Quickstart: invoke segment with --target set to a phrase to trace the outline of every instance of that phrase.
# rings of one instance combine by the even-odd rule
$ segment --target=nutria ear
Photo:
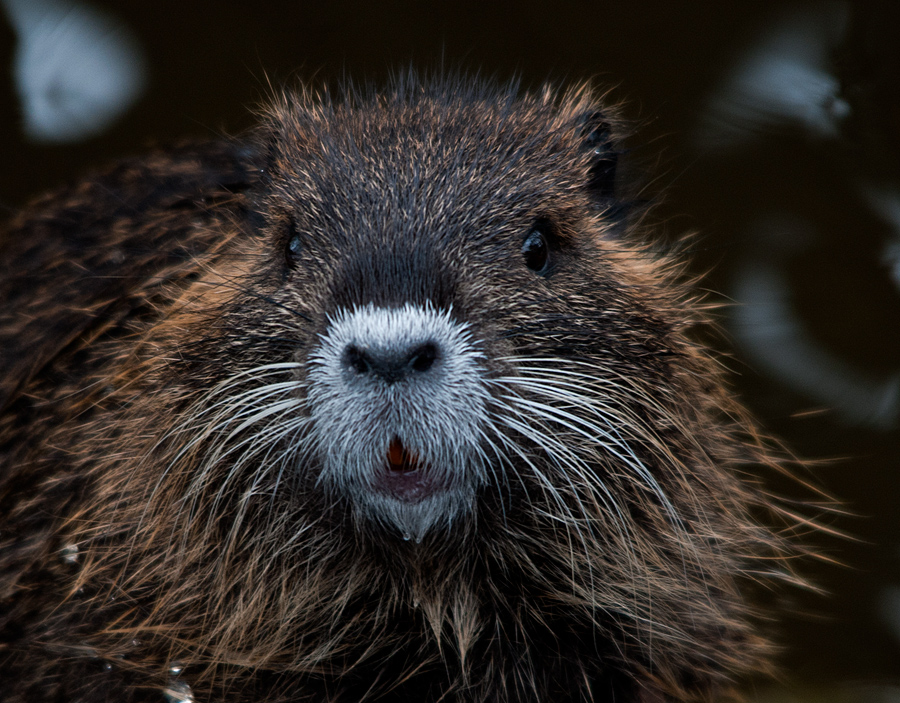
[[[594,199],[602,206],[609,206],[615,194],[616,170],[619,152],[615,143],[611,124],[601,112],[594,111],[580,117],[578,133],[582,140],[583,148],[590,153],[589,177],[586,186]]]

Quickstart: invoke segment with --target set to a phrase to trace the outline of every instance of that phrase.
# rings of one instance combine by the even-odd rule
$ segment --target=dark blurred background
[[[0,209],[10,213],[36,194],[72,179],[87,167],[179,138],[238,132],[253,123],[252,110],[275,86],[300,80],[315,86],[347,77],[378,82],[399,66],[466,68],[503,80],[517,75],[528,89],[550,80],[567,84],[587,79],[608,88],[635,126],[628,155],[645,197],[653,199],[663,247],[689,232],[698,232],[687,249],[715,299],[732,303],[718,313],[727,334],[736,387],[769,431],[803,457],[815,459],[814,479],[845,504],[847,514],[826,519],[854,539],[820,539],[824,552],[843,565],[809,564],[806,569],[827,595],[792,593],[784,605],[785,681],[756,691],[759,698],[900,702],[900,158],[900,3],[895,0],[812,2],[559,1],[479,2],[250,2],[231,0],[156,0],[142,3],[57,0],[1,0],[0,7]]]

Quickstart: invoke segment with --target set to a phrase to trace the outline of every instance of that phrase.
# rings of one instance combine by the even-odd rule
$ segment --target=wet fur
[[[735,681],[769,669],[770,648],[744,595],[751,583],[792,578],[784,560],[795,553],[781,534],[795,525],[752,478],[762,466],[776,464],[727,390],[715,362],[688,335],[704,318],[670,259],[651,252],[639,227],[625,221],[610,188],[615,146],[595,137],[620,129],[608,108],[588,89],[532,95],[462,79],[422,82],[407,75],[382,94],[351,90],[337,98],[289,93],[273,102],[252,135],[232,141],[176,147],[131,160],[36,202],[6,225],[0,258],[0,403],[0,673],[6,700],[159,701],[164,688],[187,682],[197,701],[544,701],[714,699],[731,695]],[[350,499],[318,483],[319,458],[308,438],[308,358],[335,311],[356,304],[401,305],[405,300],[451,310],[481,344],[490,424],[478,452],[485,474],[475,505],[425,533],[420,544],[360,515]],[[553,274],[541,278],[522,265],[520,243],[536,217],[550,220],[557,236]],[[306,237],[299,261],[286,263],[284,247],[297,230]]]

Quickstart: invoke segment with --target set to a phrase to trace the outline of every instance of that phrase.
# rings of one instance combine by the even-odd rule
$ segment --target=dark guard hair
[[[726,697],[743,675],[768,671],[770,648],[744,595],[751,584],[793,579],[785,561],[797,552],[783,537],[800,524],[752,478],[765,464],[780,468],[726,388],[715,362],[688,334],[704,318],[670,259],[651,252],[644,234],[624,216],[614,185],[620,129],[613,112],[588,88],[527,94],[465,78],[424,81],[404,75],[383,92],[287,93],[266,109],[256,131],[242,139],[177,147],[131,160],[36,201],[4,229],[0,268],[0,677],[5,701],[393,701],[645,701]]]

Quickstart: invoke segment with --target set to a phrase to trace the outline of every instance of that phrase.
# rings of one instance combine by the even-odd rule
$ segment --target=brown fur
[[[518,97],[514,91],[452,80],[421,84],[407,77],[382,96],[349,92],[342,100],[288,94],[269,108],[257,130],[246,139],[173,148],[123,163],[33,204],[5,228],[0,268],[0,393],[0,670],[8,700],[160,701],[161,691],[189,684],[197,701],[490,701],[714,699],[729,696],[742,676],[768,671],[771,651],[744,593],[750,583],[792,578],[785,562],[795,551],[779,533],[794,524],[752,478],[760,467],[777,464],[727,390],[714,361],[687,335],[704,318],[669,259],[650,252],[636,226],[627,226],[602,177],[615,146],[584,142],[599,116],[615,131],[617,123],[589,90]],[[451,307],[483,345],[498,417],[513,413],[505,390],[577,414],[587,412],[514,381],[526,358],[560,357],[581,394],[602,404],[622,445],[596,445],[560,420],[525,416],[551,449],[506,427],[493,430],[520,446],[542,475],[514,457],[495,466],[494,482],[480,490],[474,511],[415,542],[355,516],[351,505],[316,485],[316,457],[299,457],[286,438],[238,450],[239,442],[267,431],[265,418],[241,428],[237,395],[261,379],[238,375],[264,363],[291,362],[301,416],[307,376],[303,362],[337,307],[388,297],[399,286],[409,298]],[[536,216],[552,221],[560,243],[552,276],[539,278],[521,264],[521,237]],[[586,465],[582,474],[561,471],[545,454],[568,447]],[[285,265],[286,237],[298,229],[308,236],[298,265]],[[632,451],[665,495],[618,456]]]

